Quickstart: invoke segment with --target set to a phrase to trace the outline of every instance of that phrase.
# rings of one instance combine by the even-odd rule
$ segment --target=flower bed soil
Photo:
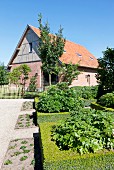
[[[1,170],[34,170],[35,161],[34,158],[34,139],[32,138],[28,138],[24,139],[16,139],[11,141],[8,148]]]
[[[34,128],[35,126],[33,122],[35,122],[33,120],[33,116],[28,114],[22,114],[24,115],[19,115],[15,128],[16,129],[21,129],[30,128]]]

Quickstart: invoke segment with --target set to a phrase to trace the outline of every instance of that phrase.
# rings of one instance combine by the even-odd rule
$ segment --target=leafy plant
[[[21,146],[20,149],[24,150],[26,147],[27,146]]]
[[[29,143],[25,140],[21,142],[21,144],[25,144]]]
[[[12,164],[12,161],[8,159],[8,161],[7,159],[4,163],[4,165],[6,165]]]
[[[20,158],[20,161],[23,161],[27,159],[29,157],[26,156],[24,156]]]
[[[29,150],[24,149],[23,152],[24,153],[29,153],[31,151]]]
[[[15,153],[11,156],[17,156],[21,154],[23,152],[16,151],[18,152],[13,152]]]
[[[31,165],[35,166],[35,160],[34,159],[31,161]]]
[[[14,145],[9,147],[9,149],[16,149],[14,148],[18,145],[16,144]]]
[[[59,125],[53,127],[52,132],[52,138],[56,143],[60,149],[64,150],[72,148],[76,149],[80,154],[91,152],[95,152],[104,148],[107,149],[112,149],[114,148],[114,144],[113,129],[114,128],[113,121],[112,113],[100,111],[97,111],[89,109],[80,108],[71,112],[71,117],[69,118],[64,122]]]
[[[30,83],[28,89],[30,92],[35,92],[37,88],[37,76],[32,76],[30,80]]]
[[[75,90],[74,90],[71,88],[69,88],[67,83],[58,83],[57,85],[53,86],[52,86],[45,92],[39,97],[39,101],[37,105],[37,110],[41,112],[50,112],[48,113],[55,112],[66,112],[72,110],[76,107],[83,106],[83,102],[80,97],[76,95]]]

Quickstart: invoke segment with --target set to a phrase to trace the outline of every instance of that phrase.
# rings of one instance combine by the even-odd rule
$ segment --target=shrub
[[[107,112],[99,111],[88,109],[81,108],[78,110],[72,111],[71,115],[72,116],[58,126],[54,126],[52,130],[52,138],[56,143],[59,148],[63,150],[66,149],[74,148],[81,154],[91,152],[95,152],[104,148],[107,149],[113,149],[114,147],[113,128],[113,118],[111,113]]]
[[[80,98],[78,98],[80,97],[76,95],[75,90],[74,91],[71,87],[70,89],[66,83],[60,83],[54,86],[52,86],[39,97],[39,101],[37,105],[37,110],[40,112],[47,112],[51,113],[56,112],[63,112],[61,111],[66,112],[72,110],[76,107],[83,106],[83,100],[82,102]]]
[[[96,99],[97,95],[98,86],[76,86],[72,88],[75,89],[76,93],[79,95],[81,95],[79,96],[85,99]]]
[[[37,76],[32,76],[30,80],[30,83],[28,88],[30,92],[35,92],[37,88]]]
[[[99,98],[99,103],[103,106],[107,107],[114,108],[114,93],[108,93],[104,95]]]

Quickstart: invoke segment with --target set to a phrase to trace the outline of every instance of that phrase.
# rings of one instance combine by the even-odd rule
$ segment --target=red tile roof
[[[98,62],[96,58],[85,48],[82,46],[78,44],[76,44],[67,40],[66,41],[64,49],[67,52],[64,52],[62,56],[58,59],[62,62],[68,64],[70,63],[75,64],[79,63],[79,66],[93,68],[97,68],[98,66]],[[27,26],[17,46],[8,64],[9,65],[11,64],[15,57],[17,53],[17,48],[19,48],[28,30],[28,29],[32,29],[35,34],[39,37],[40,37],[40,30],[37,28],[30,25],[27,25]]]
[[[93,68],[97,68],[98,66],[98,62],[96,58],[84,47],[80,45],[73,42],[71,42],[67,40],[66,41],[64,49],[65,51],[61,57],[59,58],[61,62],[68,64],[69,63],[75,64],[79,63],[80,66]],[[29,27],[32,29],[39,37],[40,35],[40,31],[39,29],[32,26]]]

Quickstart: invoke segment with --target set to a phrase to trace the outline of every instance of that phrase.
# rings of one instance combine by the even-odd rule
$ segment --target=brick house
[[[29,76],[31,77],[37,74],[37,81],[38,89],[42,89],[43,87],[43,74],[41,70],[41,66],[42,64],[41,60],[38,55],[37,49],[40,35],[40,31],[39,29],[29,25],[27,25],[27,26],[13,54],[7,66],[10,71],[14,70],[13,69],[21,64],[26,63],[31,69],[32,70]],[[75,79],[74,79],[71,86],[92,86],[97,85],[97,82],[95,77],[96,73],[96,70],[98,66],[98,62],[96,58],[85,48],[82,46],[66,40],[64,51],[63,55],[61,56],[59,60],[64,63],[66,64],[73,63],[71,64],[75,64],[79,63],[79,71],[82,73]],[[27,86],[28,86],[30,81],[29,79],[26,85]]]

